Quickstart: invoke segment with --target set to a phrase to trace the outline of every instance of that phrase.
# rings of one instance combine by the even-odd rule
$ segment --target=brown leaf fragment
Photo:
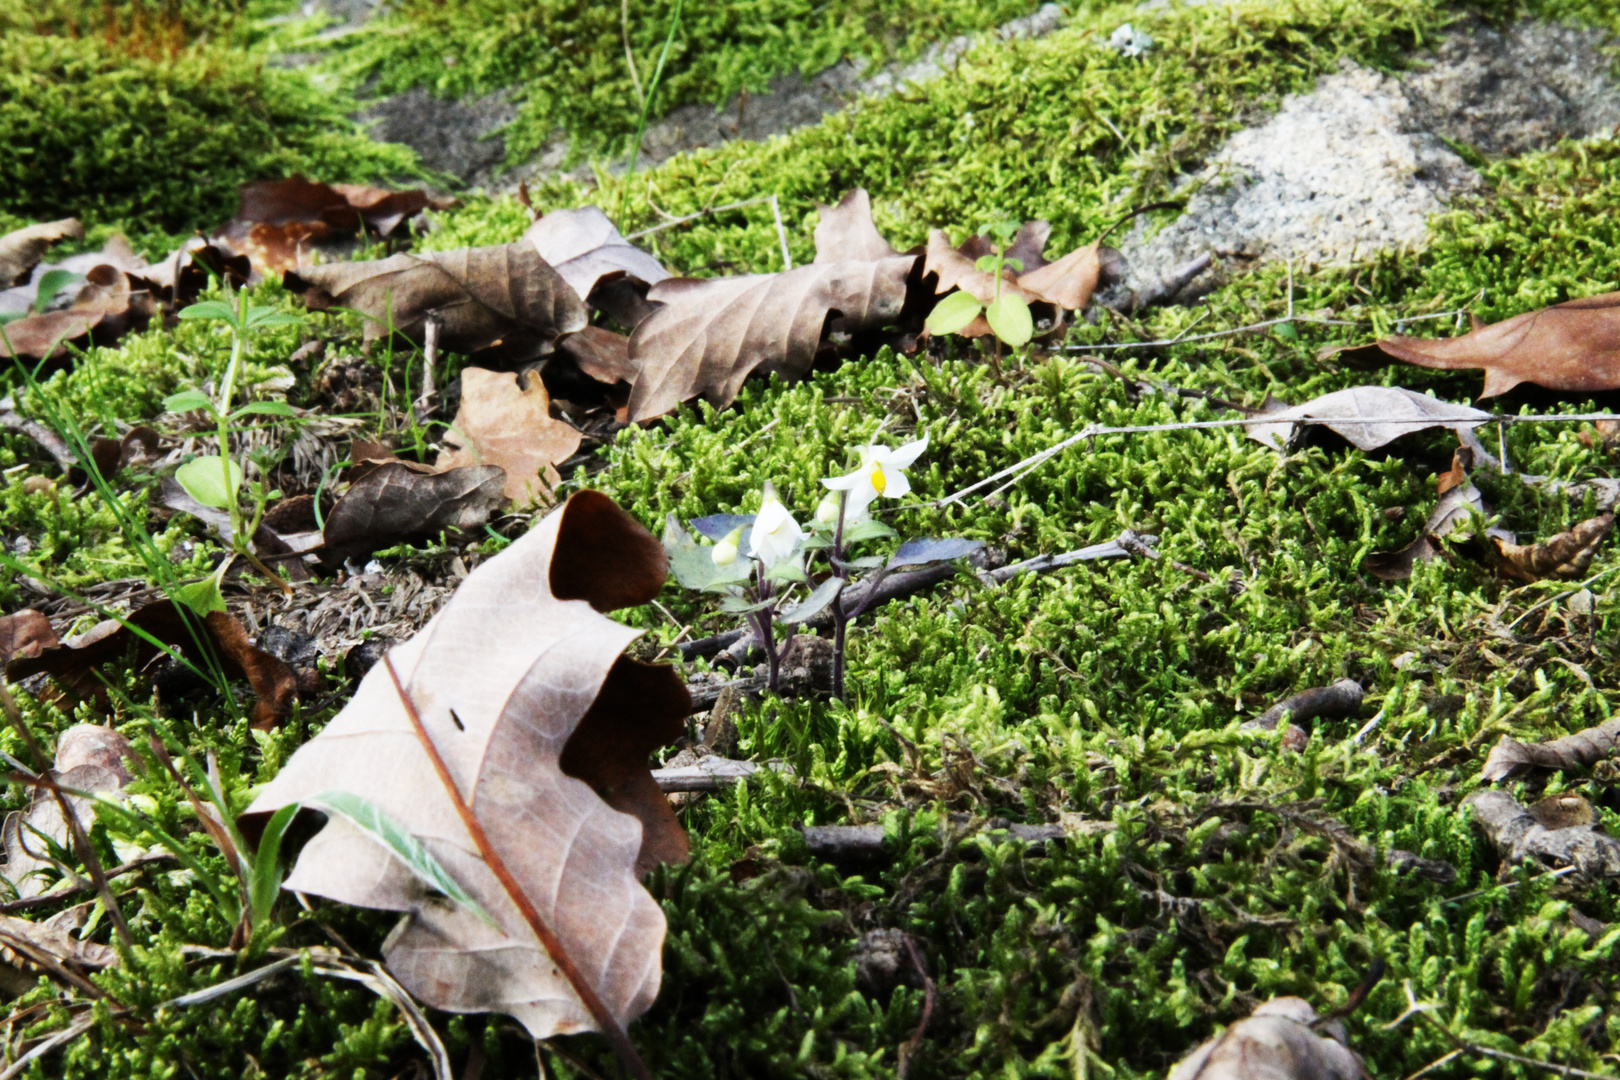
[[[68,929],[0,913],[0,959],[7,966],[32,977],[27,979],[27,989],[34,989],[38,971],[51,971],[64,966],[89,971],[101,970],[119,965],[119,957],[116,948],[75,937]]]
[[[830,316],[836,313],[849,334],[878,329],[895,322],[905,305],[907,279],[916,261],[913,256],[876,260],[810,264],[782,273],[711,279],[672,278],[653,286],[648,296],[664,305],[638,325],[630,340],[630,362],[637,369],[628,412],[632,423],[660,416],[700,394],[718,408],[731,404],[749,374],[776,374],[786,379],[802,379],[810,370]]]
[[[1016,279],[1020,288],[1063,309],[1078,310],[1087,306],[1096,290],[1102,274],[1103,264],[1101,250],[1098,244],[1094,243],[1077,249],[1057,260],[1034,270],[1027,270]]]
[[[1467,471],[1473,460],[1473,451],[1464,445],[1455,451],[1451,468],[1439,477],[1440,498],[1418,537],[1403,549],[1370,553],[1362,561],[1361,567],[1376,578],[1387,581],[1404,580],[1410,577],[1416,564],[1434,559],[1441,551],[1439,541],[1470,522],[1475,515],[1485,516],[1488,512],[1483,496],[1468,478]],[[1489,527],[1484,531],[1487,539],[1496,543],[1513,541],[1514,535],[1496,527]]]
[[[340,498],[325,519],[325,557],[328,563],[341,563],[400,543],[420,543],[436,538],[442,531],[480,529],[505,498],[506,471],[495,465],[457,468],[441,473],[416,471],[406,462],[390,461],[371,470]]]
[[[551,587],[565,548],[594,544],[568,553],[568,578],[601,583],[622,575],[642,586],[613,598],[648,601],[662,584],[661,566],[618,562],[627,552],[660,550],[655,538],[599,492],[580,492],[504,551],[475,568],[428,627],[390,652],[390,662],[450,778],[518,888],[619,1024],[647,1010],[659,988],[664,916],[635,876],[637,866],[682,841],[672,816],[650,804],[648,750],[682,725],[686,691],[673,671],[623,660],[620,653],[640,633],[607,618],[582,601],[559,599]],[[592,1028],[589,1014],[484,858],[440,780],[388,671],[381,663],[368,672],[348,706],[297,752],[248,810],[256,816],[336,790],[362,797],[416,837],[495,921],[492,927],[467,909],[431,894],[400,860],[335,814],[303,849],[285,887],[351,904],[407,913],[383,949],[388,968],[411,992],[433,1007],[457,1012],[498,1011],[514,1016],[537,1038]],[[634,817],[603,802],[593,784],[638,808]],[[589,783],[568,774],[563,757],[583,762]],[[590,520],[582,530],[568,523],[578,513]]]
[[[580,370],[591,378],[609,385],[630,381],[634,378],[636,369],[631,363],[629,354],[630,338],[598,327],[591,326],[561,339],[557,350],[573,360]]]
[[[1226,1031],[1200,1046],[1173,1069],[1166,1080],[1361,1080],[1365,1075],[1360,1057],[1345,1046],[1343,1027],[1336,1022],[1321,1024],[1309,1003],[1297,997],[1279,997],[1261,1004],[1250,1016],[1231,1025]]]
[[[1587,520],[1540,543],[1521,545],[1492,537],[1500,571],[1523,581],[1535,581],[1551,578],[1571,579],[1583,576],[1592,564],[1598,546],[1614,525],[1615,515],[1609,512]]]
[[[160,300],[177,308],[189,304],[215,281],[223,277],[235,289],[248,283],[252,274],[252,265],[248,255],[235,253],[210,243],[201,237],[193,237],[160,262],[152,264],[137,272]]]
[[[254,532],[252,540],[253,553],[292,582],[310,581],[311,575],[300,556],[322,545],[322,538],[318,530],[283,534],[272,526],[267,515]],[[229,544],[234,536],[234,525],[229,511],[200,504],[173,477],[167,477],[161,483],[161,498],[165,506],[197,518],[209,526]]]
[[[550,398],[538,374],[529,374],[526,388],[517,373],[491,371],[470,366],[461,373],[461,399],[459,409],[444,440],[447,449],[441,452],[434,466],[440,471],[470,465],[495,465],[505,470],[504,494],[518,508],[554,502],[552,493],[562,479],[554,466],[576,452],[583,436],[567,422],[550,417]]]
[[[7,857],[3,873],[19,899],[39,895],[51,886],[47,872],[58,871],[72,879],[74,873],[51,857],[51,848],[70,849],[69,826],[55,795],[44,788],[35,788],[27,811],[8,814],[0,831],[0,843]],[[125,737],[106,727],[81,723],[70,728],[59,737],[54,770],[59,786],[93,794],[109,794],[119,791],[133,778],[125,763],[132,751]],[[95,820],[94,801],[88,797],[63,793],[70,807],[86,830]]]
[[[239,620],[223,611],[210,612],[198,628],[195,615],[166,600],[142,606],[124,617],[123,623],[109,618],[55,649],[44,649],[37,657],[13,659],[5,666],[6,679],[15,680],[45,672],[78,698],[99,698],[106,690],[98,672],[103,664],[120,660],[133,648],[136,668],[145,668],[161,651],[128,628],[135,626],[205,671],[216,659],[229,679],[246,679],[256,697],[252,718],[256,727],[271,727],[290,713],[296,697],[296,677],[285,664],[254,646]],[[206,655],[197,635],[203,635],[213,650],[213,657]]]
[[[1372,358],[1379,354],[1420,366],[1449,370],[1480,368],[1487,374],[1480,398],[1497,396],[1526,381],[1554,390],[1587,392],[1620,388],[1620,293],[1606,293],[1515,316],[1502,322],[1477,327],[1466,334],[1448,339],[1424,339],[1396,336],[1350,350],[1355,358]]]
[[[296,175],[282,180],[251,182],[240,186],[238,211],[221,232],[220,239],[249,256],[255,268],[264,273],[279,273],[298,267],[313,248],[339,234],[365,230],[387,238],[402,224],[423,209],[445,209],[455,204],[453,199],[437,199],[420,190],[394,191],[362,185],[329,185]]]
[[[43,650],[59,647],[60,641],[48,618],[39,612],[31,609],[24,609],[0,618],[0,666],[10,663],[13,659],[38,657]]]
[[[1580,808],[1562,805],[1532,813],[1505,791],[1484,788],[1469,795],[1462,803],[1473,810],[1476,822],[1502,858],[1504,870],[1519,863],[1530,862],[1551,870],[1573,867],[1578,874],[1591,879],[1620,877],[1620,841],[1595,829],[1596,812],[1580,812]],[[1581,800],[1579,796],[1556,796],[1560,800]],[[1552,828],[1537,817],[1553,822]]]
[[[1612,720],[1569,736],[1540,743],[1523,743],[1504,735],[1488,755],[1482,771],[1482,778],[1488,782],[1498,782],[1538,769],[1556,770],[1572,773],[1583,772],[1600,761],[1620,754],[1620,720]]]
[[[0,236],[0,289],[7,289],[25,284],[36,266],[50,247],[65,239],[82,240],[84,235],[83,228],[78,219],[70,218],[25,227]]]
[[[507,245],[439,252],[423,256],[400,253],[387,259],[308,266],[286,274],[288,289],[301,295],[313,311],[338,305],[353,308],[369,316],[364,337],[368,341],[386,336],[389,328],[417,343],[424,342],[426,320],[436,316],[441,322],[439,344],[442,349],[471,354],[490,349],[504,359],[521,362],[550,352],[557,336],[582,330],[588,322],[584,303],[526,239]]]
[[[948,236],[942,229],[930,232],[923,271],[937,275],[936,294],[942,295],[958,288],[972,295],[983,303],[990,303],[997,295],[996,276],[977,268],[974,259],[951,244]],[[1016,275],[1010,266],[1003,266],[1001,275],[1000,294],[1019,296],[1027,302],[1033,302],[1041,298],[1019,286]]]
[[[846,193],[835,206],[817,205],[821,217],[813,234],[816,254],[813,262],[825,264],[846,261],[873,261],[900,255],[878,231],[872,218],[870,196],[864,188],[856,188]]]
[[[582,302],[589,300],[599,281],[608,276],[623,276],[650,286],[671,277],[653,256],[629,243],[598,207],[589,206],[549,212],[533,223],[523,236],[568,284]]]
[[[1260,716],[1241,725],[1246,729],[1275,730],[1279,722],[1286,716],[1295,724],[1302,725],[1319,718],[1340,719],[1353,716],[1360,710],[1364,692],[1362,687],[1355,679],[1343,678],[1328,686],[1308,689],[1295,694],[1275,704]]]

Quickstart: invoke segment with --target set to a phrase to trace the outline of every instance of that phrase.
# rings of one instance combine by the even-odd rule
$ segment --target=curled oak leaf
[[[912,255],[877,260],[808,264],[783,273],[708,279],[671,278],[652,287],[648,298],[665,304],[638,325],[630,341],[630,359],[637,371],[627,413],[633,423],[661,416],[700,394],[718,408],[730,404],[751,372],[797,380],[809,373],[829,320],[836,312],[845,331],[854,334],[893,324],[905,307],[908,279],[917,260]]]
[[[81,343],[87,339],[103,345],[111,345],[130,330],[143,326],[157,310],[157,301],[148,289],[148,284],[111,265],[101,264],[90,269],[83,284],[67,308],[27,316],[4,325],[5,334],[0,339],[0,356],[12,356],[12,349],[19,358],[46,359],[63,355],[70,343]]]
[[[1614,525],[1615,514],[1608,512],[1582,522],[1568,530],[1537,544],[1521,545],[1492,536],[1492,541],[1500,570],[1510,576],[1525,581],[1537,581],[1549,578],[1576,578],[1584,575],[1593,561],[1598,546]]]
[[[1307,419],[1319,420],[1364,452],[1381,448],[1401,436],[1438,427],[1449,428],[1460,436],[1490,419],[1490,414],[1465,406],[1452,404],[1399,387],[1361,386],[1329,393],[1297,406],[1264,409],[1253,423],[1243,425],[1249,438],[1275,449],[1287,447],[1304,427],[1298,422]]]
[[[1488,782],[1498,782],[1538,769],[1577,773],[1620,753],[1620,720],[1610,720],[1600,725],[1580,731],[1572,735],[1540,743],[1523,743],[1504,735],[1488,755],[1482,771],[1482,779]]]
[[[534,222],[523,236],[570,286],[581,301],[589,301],[599,281],[610,276],[632,279],[646,288],[671,276],[652,255],[630,244],[598,207],[587,206],[581,208],[552,211]]]
[[[1083,246],[1049,263],[1042,254],[1050,229],[1044,220],[1024,224],[1003,252],[1005,258],[1018,260],[1023,269],[1010,265],[1003,266],[1000,293],[1019,296],[1027,303],[1047,303],[1058,309],[1077,310],[1088,306],[1107,269],[1119,259],[1118,253],[1097,243]],[[977,235],[958,247],[952,247],[945,233],[937,230],[930,234],[924,271],[938,274],[937,294],[944,294],[958,287],[987,305],[998,293],[995,276],[977,267],[977,259],[994,253],[995,246],[989,238]],[[988,323],[980,318],[958,333],[967,336],[981,336],[989,331]]]
[[[13,659],[38,657],[45,650],[59,647],[60,641],[48,618],[41,613],[32,609],[24,609],[0,618],[0,666],[10,663]]]
[[[1343,1027],[1335,1021],[1323,1024],[1309,1003],[1297,997],[1279,997],[1259,1005],[1250,1016],[1231,1025],[1226,1031],[1198,1047],[1172,1070],[1166,1080],[1361,1080],[1366,1075],[1360,1057],[1346,1046]]]
[[[592,1018],[518,903],[484,856],[444,785],[453,784],[515,888],[555,938],[579,974],[620,1025],[649,1008],[659,988],[665,917],[637,879],[638,865],[685,852],[685,836],[650,774],[647,751],[679,736],[690,697],[672,669],[641,664],[619,655],[639,634],[600,613],[654,598],[667,573],[659,542],[606,497],[581,491],[508,548],[473,570],[430,624],[367,673],[350,704],[295,755],[248,809],[255,817],[338,790],[365,799],[422,844],[494,922],[432,894],[401,861],[344,819],[334,815],[304,848],[284,887],[352,904],[407,913],[384,947],[386,965],[410,991],[431,1006],[457,1012],[498,1011],[514,1016],[537,1038],[593,1028]],[[444,766],[443,782],[421,740],[426,739]]]
[[[1620,841],[1596,830],[1596,816],[1584,799],[1571,795],[1556,796],[1528,809],[1506,792],[1494,788],[1476,791],[1463,800],[1463,806],[1474,810],[1475,820],[1502,859],[1504,869],[1526,861],[1549,869],[1574,868],[1577,873],[1592,879],[1620,877]]]
[[[14,659],[5,666],[6,679],[16,680],[43,672],[52,676],[65,690],[80,698],[99,698],[106,690],[98,671],[103,664],[119,661],[133,649],[136,669],[144,668],[163,652],[130,629],[134,627],[183,656],[197,668],[207,670],[216,662],[228,678],[246,680],[257,698],[252,712],[253,726],[262,730],[275,726],[290,713],[297,697],[297,678],[286,664],[256,647],[240,622],[225,611],[213,611],[201,620],[171,601],[166,600],[142,606],[120,620],[108,619],[53,649],[47,648],[36,657]]]
[[[1350,357],[1368,359],[1381,355],[1425,367],[1450,370],[1483,368],[1487,376],[1479,398],[1495,397],[1526,381],[1554,390],[1587,392],[1620,388],[1620,293],[1609,293],[1571,301],[1476,328],[1466,334],[1448,339],[1425,339],[1397,336],[1348,350]]]
[[[817,205],[821,216],[813,235],[816,253],[814,262],[820,264],[857,260],[874,261],[900,255],[878,231],[872,218],[869,193],[861,187],[846,193],[836,206]]]
[[[636,370],[630,359],[629,349],[630,339],[602,328],[593,326],[561,339],[558,344],[558,351],[572,359],[581,372],[595,380],[610,385],[634,380]]]
[[[304,267],[286,274],[285,283],[315,311],[343,305],[368,316],[364,339],[371,341],[388,335],[389,327],[420,345],[430,316],[440,319],[439,346],[448,350],[476,355],[487,349],[515,362],[549,353],[557,336],[582,330],[588,321],[584,303],[526,239],[506,245],[440,252],[422,256],[401,253],[386,259]]]
[[[976,258],[964,253],[951,243],[947,234],[940,229],[930,232],[923,271],[937,275],[936,293],[941,295],[958,288],[972,295],[983,303],[990,303],[997,295],[996,276],[977,267]],[[1003,266],[1001,274],[1000,294],[1018,296],[1030,304],[1043,298],[1018,286],[1017,275],[1011,266]]]
[[[42,787],[35,789],[27,811],[8,814],[0,831],[0,844],[6,855],[4,874],[19,898],[38,896],[52,884],[45,872],[64,869],[50,855],[51,848],[69,848],[69,825],[54,794]],[[65,789],[103,795],[120,791],[133,778],[125,762],[133,754],[126,738],[108,727],[80,723],[69,728],[59,737],[53,769],[57,783]],[[82,795],[64,794],[70,808],[82,825],[95,822],[93,800]]]
[[[234,249],[249,256],[255,268],[265,273],[279,273],[298,267],[313,247],[329,240],[335,235],[365,230],[389,238],[400,225],[424,209],[445,209],[455,204],[453,199],[436,199],[422,190],[392,191],[363,185],[325,184],[296,175],[282,180],[251,182],[240,186],[238,212],[223,228],[220,238]]]
[[[528,385],[523,387],[519,374],[469,367],[462,371],[460,407],[444,439],[447,449],[440,453],[434,467],[440,471],[470,465],[497,465],[505,471],[504,495],[520,508],[554,502],[552,494],[562,479],[554,466],[577,452],[583,435],[568,423],[551,417],[549,396],[538,374],[528,373]]]
[[[83,226],[77,219],[71,218],[29,226],[0,236],[0,289],[8,289],[25,284],[36,266],[50,247],[65,239],[82,240],[84,235]]]
[[[505,501],[506,471],[495,465],[454,468],[444,472],[423,472],[424,466],[393,460],[374,466],[348,489],[325,517],[323,554],[328,564],[339,564],[397,544],[426,542],[446,531],[479,529],[487,522],[492,512]]]
[[[248,283],[252,274],[252,265],[248,255],[235,253],[199,237],[193,237],[158,263],[152,264],[136,272],[149,286],[155,295],[165,303],[177,308],[189,304],[214,282],[223,279],[233,288],[239,288]]]

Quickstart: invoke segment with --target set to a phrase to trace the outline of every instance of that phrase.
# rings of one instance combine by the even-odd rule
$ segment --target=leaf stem
[[[459,789],[446,764],[427,732],[416,706],[401,681],[389,655],[384,654],[383,661],[418,739],[484,861],[495,875],[537,938],[568,981],[630,1074],[640,1080],[653,1080],[622,1027],[574,963],[560,940],[545,922],[501,857]]]

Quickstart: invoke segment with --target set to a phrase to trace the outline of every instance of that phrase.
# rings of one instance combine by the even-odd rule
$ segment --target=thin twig
[[[910,935],[906,934],[903,939],[908,956],[918,973],[924,981],[925,997],[922,1015],[917,1026],[900,1053],[897,1073],[899,1080],[906,1080],[910,1065],[921,1044],[936,1004],[936,987],[917,951]]]
[[[94,888],[94,884],[81,882],[64,882],[46,892],[0,904],[0,914],[7,914],[32,908],[52,905],[68,897]],[[155,851],[146,853],[128,862],[106,871],[105,876],[110,881],[141,868],[150,863],[177,860],[173,854],[165,851]]]
[[[424,365],[422,389],[413,407],[417,422],[422,421],[430,414],[435,404],[434,399],[436,395],[435,374],[441,320],[436,316],[429,316],[424,325]]]
[[[1357,326],[1366,320],[1345,320],[1293,314],[1290,305],[1290,313],[1284,316],[1238,327],[1189,337],[1184,336],[1141,342],[1084,345],[1078,344],[1065,346],[1067,350],[1073,352],[1086,352],[1165,347],[1171,345],[1218,339],[1294,323],[1333,326]],[[1396,325],[1401,326],[1420,321],[1454,317],[1469,310],[1461,309],[1397,320]]]
[[[10,1080],[24,1072],[31,1063],[61,1045],[73,1040],[90,1029],[95,1024],[96,1016],[94,1009],[89,1009],[75,1018],[69,1026],[51,1036],[36,1046],[0,1074],[0,1080]]]
[[[627,240],[633,240],[707,216],[722,212],[775,201],[778,196],[770,195],[712,207],[690,214],[672,218],[664,222],[633,233],[626,237]]]
[[[629,1072],[640,1080],[652,1080],[651,1075],[620,1024],[576,966],[560,940],[545,922],[531,900],[508,868],[460,791],[445,762],[427,732],[418,710],[400,679],[389,655],[385,654],[382,659],[417,737],[470,836],[486,864],[499,881],[535,935],[574,990]]]
[[[778,235],[783,262],[783,272],[793,270],[792,260],[789,251],[787,235],[780,210],[778,195],[772,194],[769,199]]]

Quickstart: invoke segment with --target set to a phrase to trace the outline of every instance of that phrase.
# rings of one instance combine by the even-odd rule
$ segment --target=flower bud
[[[735,562],[739,553],[739,544],[742,530],[740,526],[715,544],[711,550],[711,559],[716,566],[725,567]]]

